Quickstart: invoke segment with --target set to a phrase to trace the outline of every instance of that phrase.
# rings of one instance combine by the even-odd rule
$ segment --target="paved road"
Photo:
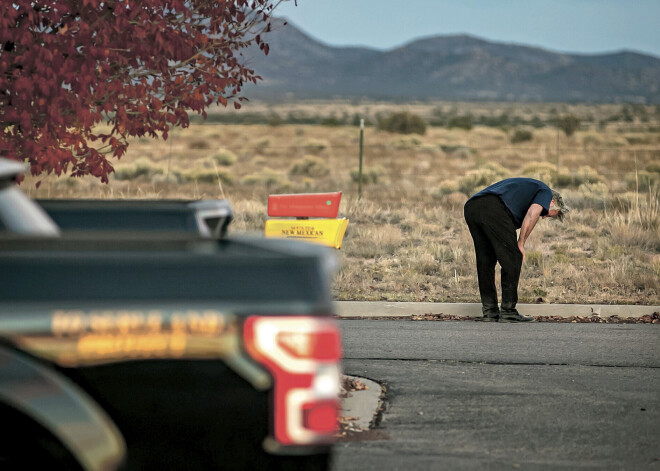
[[[345,373],[385,382],[387,386],[387,401],[379,432],[369,440],[340,444],[336,449],[334,470],[400,470],[601,469],[660,470],[660,325],[566,324],[511,324],[452,322],[343,320],[345,360]]]

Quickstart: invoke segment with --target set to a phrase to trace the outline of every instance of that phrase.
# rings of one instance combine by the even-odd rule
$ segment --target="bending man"
[[[465,204],[464,213],[475,247],[479,289],[482,303],[483,321],[522,322],[533,321],[533,317],[521,315],[516,309],[518,298],[517,292],[522,264],[525,258],[524,245],[539,219],[547,217],[557,218],[562,222],[568,210],[559,194],[540,181],[528,178],[509,178],[496,183],[473,195]],[[501,284],[502,294],[501,311],[498,305],[498,298],[495,282],[495,266],[498,261],[501,267]],[[520,229],[520,234],[516,235],[516,229]]]

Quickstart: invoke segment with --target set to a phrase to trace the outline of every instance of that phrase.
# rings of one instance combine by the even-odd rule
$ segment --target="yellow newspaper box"
[[[266,237],[279,237],[300,239],[318,243],[339,249],[341,245],[349,221],[344,218],[339,219],[290,220],[282,219],[275,219],[266,221],[265,230]]]
[[[337,218],[341,196],[341,192],[333,193],[294,194],[278,195],[270,195],[268,201],[268,216],[297,219],[275,219],[267,220],[265,226],[265,237],[278,237],[299,239],[321,244],[338,249],[340,248],[349,221],[345,218]]]

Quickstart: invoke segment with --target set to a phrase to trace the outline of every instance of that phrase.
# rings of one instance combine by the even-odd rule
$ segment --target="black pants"
[[[498,261],[501,267],[502,312],[509,313],[517,312],[515,308],[518,300],[517,290],[522,266],[522,254],[518,248],[516,229],[508,210],[499,197],[495,195],[486,195],[469,201],[464,208],[464,216],[473,239],[475,248],[479,288],[484,315],[497,315],[499,311],[498,306],[498,298],[495,283],[495,266]]]

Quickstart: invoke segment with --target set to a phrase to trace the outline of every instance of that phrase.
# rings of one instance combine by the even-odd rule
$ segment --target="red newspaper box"
[[[342,192],[335,192],[333,193],[284,194],[280,195],[270,195],[268,198],[268,215],[272,217],[323,218],[337,218]]]

